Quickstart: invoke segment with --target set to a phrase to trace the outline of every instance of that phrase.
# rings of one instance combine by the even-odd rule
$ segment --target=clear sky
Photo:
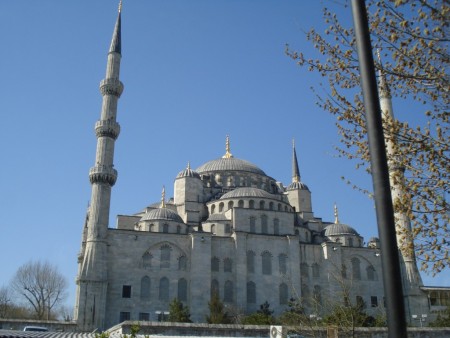
[[[224,155],[226,135],[230,135],[231,151],[235,157],[248,160],[285,185],[291,182],[292,139],[295,139],[302,181],[311,189],[315,215],[327,221],[333,221],[333,203],[337,203],[340,221],[355,227],[366,240],[377,235],[373,202],[344,183],[340,177],[345,176],[370,189],[370,177],[354,168],[354,163],[337,158],[333,147],[339,143],[334,118],[318,108],[310,87],[319,85],[321,78],[297,66],[283,53],[287,42],[295,49],[315,55],[303,32],[312,27],[323,29],[321,9],[324,5],[335,8],[339,15],[351,24],[351,11],[333,1],[256,0],[124,0],[122,16],[122,50],[121,79],[125,86],[119,105],[117,119],[121,126],[121,134],[116,142],[115,165],[120,175],[112,192],[110,226],[114,228],[117,214],[132,214],[161,199],[162,185],[166,186],[166,197],[172,197],[174,177],[190,163],[192,168]],[[107,54],[117,14],[118,0],[74,1],[44,0],[0,0],[1,53],[0,58],[0,151],[2,162],[0,169],[0,286],[7,285],[19,266],[31,260],[47,260],[57,266],[69,281],[68,305],[72,307],[75,297],[75,280],[82,228],[91,191],[88,175],[89,168],[94,165],[96,139],[93,128],[100,115],[102,98],[97,87],[105,74]],[[450,285],[450,275],[447,271],[434,278],[423,275],[426,285]]]

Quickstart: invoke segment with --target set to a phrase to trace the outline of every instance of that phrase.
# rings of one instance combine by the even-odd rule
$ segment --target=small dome
[[[246,188],[238,188],[227,193],[223,195],[220,199],[236,198],[249,197],[266,198],[275,199],[275,196],[269,193],[262,189],[245,187]]]
[[[229,221],[229,219],[222,213],[218,213],[214,214],[211,214],[208,218],[206,222],[219,221]]]
[[[302,182],[292,182],[287,188],[287,190],[309,190],[308,186]]]
[[[338,223],[333,223],[335,224],[328,225],[323,231],[323,235],[327,237],[332,236],[347,235],[351,235],[360,236],[356,230],[351,227],[347,225]]]
[[[181,223],[183,223],[183,221],[181,217],[174,211],[164,207],[160,208],[154,209],[144,214],[142,218],[141,217],[141,221],[158,220],[166,220],[173,221]]]
[[[253,173],[262,175],[266,175],[263,170],[262,170],[255,165],[247,161],[232,157],[227,158],[219,158],[208,162],[197,168],[196,170],[199,174],[203,173],[221,171],[241,171]]]
[[[200,175],[195,171],[189,168],[186,168],[177,175],[177,178],[190,177],[196,178],[200,178]]]

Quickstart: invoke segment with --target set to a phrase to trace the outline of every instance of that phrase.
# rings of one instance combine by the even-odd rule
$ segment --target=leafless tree
[[[29,262],[21,266],[17,271],[11,283],[12,289],[29,303],[34,311],[36,318],[41,319],[51,319],[51,310],[65,299],[66,296],[67,282],[64,276],[60,273],[56,267],[47,262],[38,262]]]
[[[7,287],[4,286],[0,288],[0,318],[7,318],[11,301],[9,294],[9,291]]]

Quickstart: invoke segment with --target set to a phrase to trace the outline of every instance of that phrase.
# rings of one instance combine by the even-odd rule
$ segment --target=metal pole
[[[364,0],[351,0],[360,71],[361,83],[364,101],[367,133],[368,137],[371,167],[378,228],[380,239],[384,289],[387,311],[388,335],[392,338],[407,338],[405,312],[401,279],[401,271],[395,230],[394,213],[390,188],[385,142],[383,133],[381,113],[370,38],[367,14]]]

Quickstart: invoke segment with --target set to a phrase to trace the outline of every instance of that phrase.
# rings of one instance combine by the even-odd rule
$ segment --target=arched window
[[[302,296],[302,300],[305,305],[309,305],[310,303],[310,292],[309,288],[306,284],[302,284],[301,287]]]
[[[274,232],[275,235],[279,235],[279,219],[276,218],[273,220]]]
[[[166,222],[166,224],[163,224],[163,233],[168,233],[169,231],[169,226]]]
[[[352,277],[354,280],[358,280],[361,279],[360,262],[358,258],[354,257],[351,261],[352,267]]]
[[[181,232],[181,226],[179,225],[177,225],[177,231],[176,229],[177,234],[180,234]]]
[[[215,293],[218,297],[220,297],[219,290],[219,282],[217,280],[213,279],[211,282],[211,299]]]
[[[150,298],[150,279],[148,276],[144,276],[141,280],[141,285],[140,296],[141,300],[149,300]]]
[[[284,283],[283,283],[279,285],[279,301],[280,305],[284,305],[288,304],[288,288],[286,284]]]
[[[243,200],[239,200],[238,202],[238,206],[239,208],[243,208],[244,206],[244,201]]]
[[[300,265],[300,269],[301,277],[308,278],[309,276],[309,268],[307,264],[305,263],[301,263]]]
[[[214,203],[211,207],[211,214],[214,214],[215,212],[215,207]]]
[[[213,257],[212,259],[211,257],[211,271],[218,272],[219,270],[220,261],[219,260],[217,257]]]
[[[216,226],[217,225],[213,224],[211,226],[211,233],[214,234],[216,233]]]
[[[262,253],[262,273],[265,275],[271,275],[272,271],[272,256],[270,252],[266,251]]]
[[[164,277],[160,279],[159,286],[159,300],[162,301],[168,302],[169,300],[169,282],[168,278]]]
[[[178,258],[178,269],[181,270],[186,270],[187,265],[187,261],[186,256],[183,255]]]
[[[247,272],[250,273],[254,273],[255,271],[254,263],[255,259],[255,253],[252,251],[247,251]]]
[[[312,266],[312,274],[313,278],[320,278],[320,269],[318,264],[316,263],[315,262]]]
[[[224,204],[222,201],[219,205],[219,212],[223,212]]]
[[[165,244],[160,248],[160,268],[170,268],[171,251],[171,247],[169,245]]]
[[[265,207],[265,201],[260,201],[259,206],[260,209],[264,209]]]
[[[376,272],[373,266],[369,265],[371,266],[368,266],[366,270],[367,272],[367,279],[371,281],[373,281],[377,280],[377,277]]]
[[[187,301],[187,283],[186,279],[182,278],[178,280],[178,300],[181,301]]]
[[[273,210],[274,208],[274,204],[275,203],[271,202],[269,204],[269,210]]]
[[[232,209],[234,205],[233,201],[229,201],[228,206],[228,210]]]
[[[250,220],[250,231],[251,233],[255,233],[256,231],[256,218],[252,216],[249,220]]]
[[[225,282],[224,289],[224,302],[233,302],[233,282],[228,280],[228,281]]]
[[[153,256],[148,252],[146,252],[143,256],[142,258],[143,262],[143,267],[146,268],[150,268],[152,265],[152,258]]]
[[[231,259],[227,257],[227,258],[224,259],[224,272],[232,272],[232,259]]]
[[[317,303],[315,304],[320,304],[322,303],[321,292],[321,287],[319,285],[315,285],[314,287],[313,296],[313,300]]]
[[[252,304],[256,303],[256,286],[254,282],[250,281],[248,282],[247,283],[247,303],[251,303]]]
[[[268,232],[267,216],[266,215],[262,215],[261,218],[261,230],[262,234],[267,234]]]
[[[341,274],[342,278],[347,278],[347,268],[345,264],[342,264],[341,270]]]
[[[254,202],[255,201],[251,200],[249,202],[249,207],[250,209],[254,209]]]
[[[231,228],[230,224],[226,224],[225,227],[225,233],[231,233]]]
[[[280,274],[285,275],[287,272],[287,256],[284,254],[280,254],[278,258],[279,258],[279,270]]]

